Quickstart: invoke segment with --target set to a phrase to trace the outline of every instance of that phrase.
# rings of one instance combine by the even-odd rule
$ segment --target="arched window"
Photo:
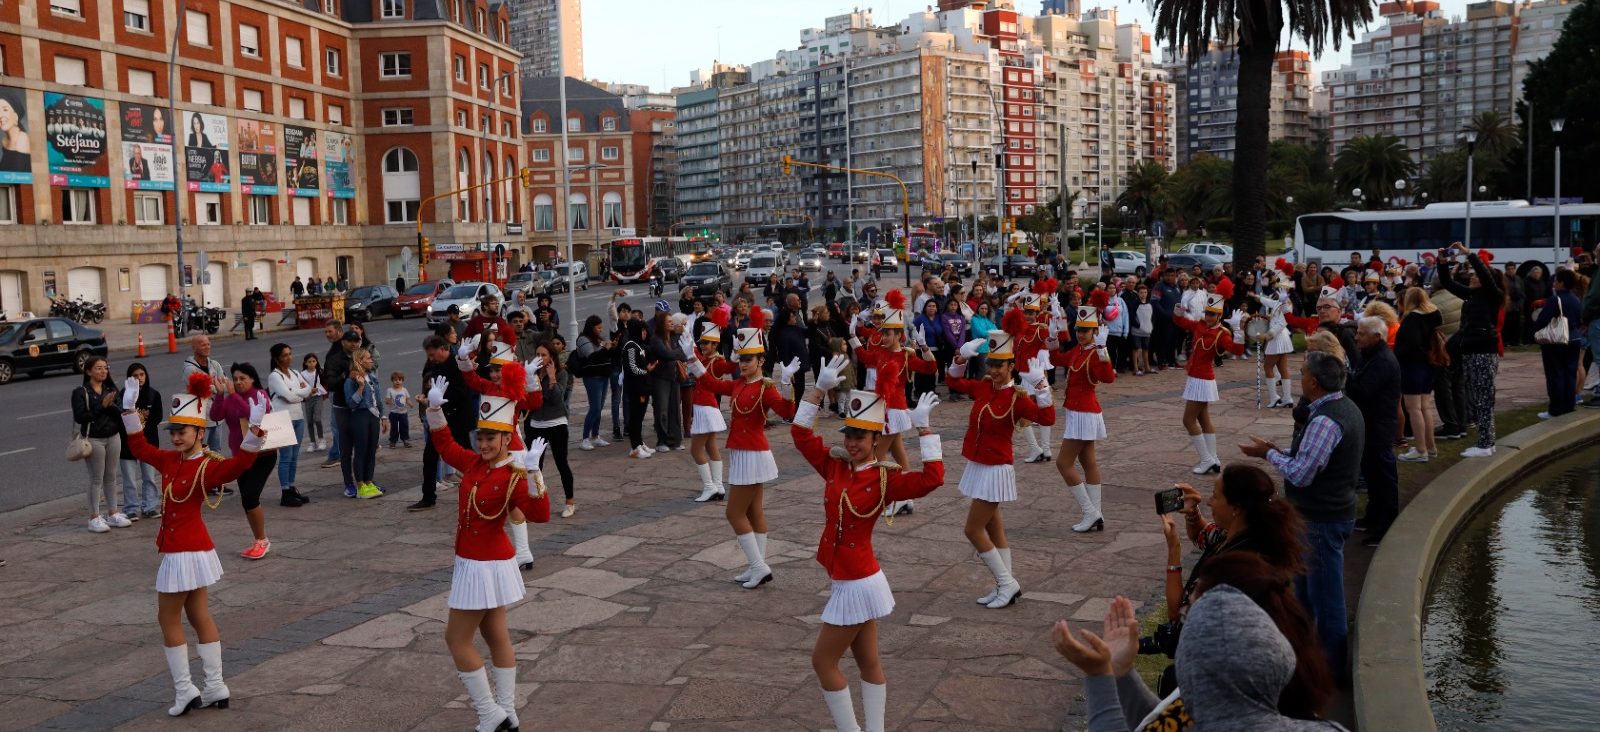
[[[589,223],[589,213],[587,196],[583,193],[572,193],[569,199],[569,227],[574,230],[587,230]]]
[[[383,173],[416,173],[419,169],[418,160],[414,153],[407,148],[397,147],[387,152],[383,160]]]
[[[553,199],[549,194],[539,194],[534,197],[533,207],[534,219],[534,231],[553,231],[555,226]]]
[[[382,187],[385,204],[385,223],[411,223],[417,220],[420,202],[419,164],[416,155],[406,147],[395,147],[384,153],[382,164]]]
[[[603,209],[603,228],[614,229],[623,228],[623,203],[622,196],[616,192],[607,192],[602,195]]]

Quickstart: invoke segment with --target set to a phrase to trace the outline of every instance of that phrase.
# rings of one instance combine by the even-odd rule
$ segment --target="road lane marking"
[[[25,448],[19,449],[3,452],[0,452],[0,457],[3,457],[20,453],[31,451],[37,448],[33,447],[29,447]]]
[[[410,355],[420,353],[424,350],[422,349],[416,349],[396,354],[402,356]]]
[[[59,410],[49,412],[19,417],[18,416],[17,421],[27,420],[42,417],[57,415],[71,412],[71,408],[67,409]]]

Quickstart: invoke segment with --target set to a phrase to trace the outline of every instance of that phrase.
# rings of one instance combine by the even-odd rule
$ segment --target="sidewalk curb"
[[[149,325],[159,325],[160,339],[145,342],[147,353],[165,353],[165,323]],[[136,331],[132,344],[111,346],[107,349],[109,354],[137,353],[138,348]],[[224,330],[220,330],[215,334],[208,334],[213,341],[222,340],[243,339],[243,330],[231,332]],[[285,326],[280,328],[264,327],[257,327],[254,332],[258,335],[273,332],[294,331],[299,329],[293,327]],[[198,333],[192,332],[187,336],[178,339],[180,343],[179,354],[183,351],[182,341]]]

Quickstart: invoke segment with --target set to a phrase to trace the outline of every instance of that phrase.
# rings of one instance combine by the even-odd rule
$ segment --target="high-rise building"
[[[1166,67],[1175,85],[1177,110],[1177,160],[1185,164],[1200,153],[1231,160],[1234,154],[1236,133],[1238,54],[1226,43],[1213,42],[1202,57],[1191,65],[1181,51],[1166,49]],[[1311,142],[1311,78],[1309,53],[1299,50],[1279,51],[1275,57],[1269,109],[1269,137],[1303,143]]]
[[[674,188],[677,204],[678,223],[688,228],[718,230],[722,223],[720,154],[719,150],[718,91],[714,86],[678,94],[676,101],[675,123],[677,135],[676,155],[677,161],[677,177]]]
[[[581,0],[510,0],[506,5],[510,10],[510,33],[511,45],[522,54],[521,66],[522,76],[565,76],[584,79],[583,41]]]

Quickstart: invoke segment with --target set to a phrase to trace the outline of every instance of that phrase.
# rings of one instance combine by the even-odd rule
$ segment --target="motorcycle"
[[[103,303],[80,300],[76,303],[78,311],[78,321],[85,324],[98,324],[103,321],[106,313],[106,307]]]
[[[661,297],[663,290],[663,283],[661,273],[657,271],[652,273],[650,280],[650,288],[651,296],[657,298]]]
[[[78,319],[77,307],[75,303],[63,297],[52,298],[49,314],[52,317],[60,317],[74,320]]]
[[[203,331],[209,334],[216,334],[220,329],[220,325],[225,315],[222,309],[214,307],[202,307],[191,298],[185,301],[184,311],[182,323],[184,332],[197,331]]]

